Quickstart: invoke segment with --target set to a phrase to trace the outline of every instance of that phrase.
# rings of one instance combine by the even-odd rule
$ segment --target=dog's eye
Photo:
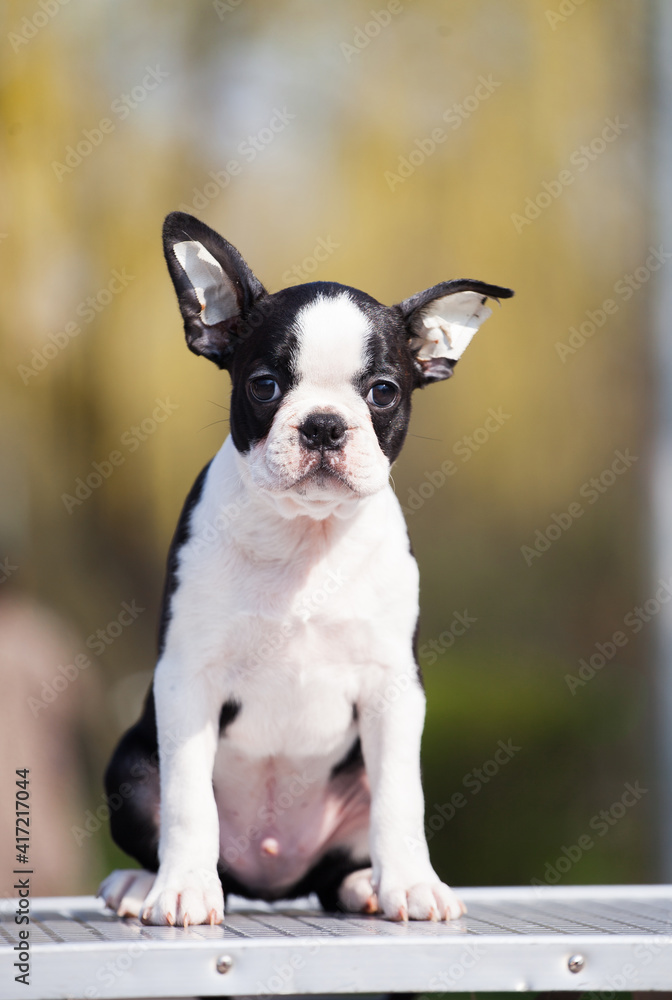
[[[280,388],[277,382],[273,378],[267,377],[260,377],[252,380],[249,384],[250,392],[255,401],[266,402],[274,401],[280,397]]]
[[[371,388],[367,397],[367,401],[371,403],[376,407],[383,408],[391,406],[398,399],[398,391],[397,386],[390,382],[381,381],[374,384]]]

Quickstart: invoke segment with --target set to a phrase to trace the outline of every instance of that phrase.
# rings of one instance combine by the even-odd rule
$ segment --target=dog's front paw
[[[223,892],[220,880],[216,872],[193,870],[169,870],[164,873],[160,870],[153,887],[146,899],[141,918],[144,923],[154,925],[168,925],[219,924],[223,922],[224,916]]]
[[[444,885],[433,872],[419,880],[412,878],[401,879],[383,876],[377,893],[379,909],[385,918],[396,921],[415,920],[441,920],[456,919],[466,912],[466,908],[448,885]]]

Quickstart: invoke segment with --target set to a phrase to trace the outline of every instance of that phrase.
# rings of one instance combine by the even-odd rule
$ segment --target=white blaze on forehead
[[[173,245],[173,250],[178,261],[184,270],[202,308],[201,318],[206,325],[213,325],[230,318],[239,311],[233,286],[220,264],[199,241],[184,241]]]
[[[350,383],[354,375],[366,365],[367,346],[371,328],[366,316],[345,292],[335,297],[319,296],[314,302],[302,308],[297,314],[295,325],[298,341],[297,371],[300,381],[338,386]]]

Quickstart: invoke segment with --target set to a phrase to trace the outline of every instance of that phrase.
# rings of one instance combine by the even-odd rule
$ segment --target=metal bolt
[[[229,972],[233,965],[233,960],[231,956],[227,955],[222,955],[217,958],[216,967],[217,972],[221,974],[225,974]]]
[[[578,973],[584,968],[585,960],[583,956],[579,954],[573,954],[568,960],[568,968],[570,972],[574,973]]]

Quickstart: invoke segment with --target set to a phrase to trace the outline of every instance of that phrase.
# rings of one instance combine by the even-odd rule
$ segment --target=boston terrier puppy
[[[118,744],[105,775],[113,839],[144,869],[113,872],[99,890],[108,907],[155,925],[222,923],[226,893],[272,901],[316,893],[324,909],[380,914],[392,920],[456,918],[464,907],[431,866],[425,835],[419,755],[426,703],[417,659],[418,571],[389,474],[406,437],[413,391],[449,377],[480,324],[491,314],[486,299],[510,298],[512,290],[473,280],[444,281],[389,308],[357,289],[330,282],[311,282],[268,294],[234,247],[200,221],[177,211],[164,224],[164,252],[183,318],[188,348],[231,373],[230,437],[198,477],[186,500],[170,550],[161,619],[158,663],[142,716]]]

